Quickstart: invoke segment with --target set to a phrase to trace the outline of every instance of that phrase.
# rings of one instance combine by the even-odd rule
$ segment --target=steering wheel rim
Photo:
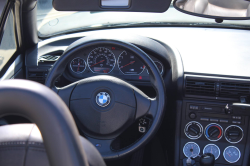
[[[8,80],[0,82],[0,117],[11,115],[16,115],[24,117],[35,123],[38,127],[42,135],[44,143],[47,153],[50,164],[54,166],[66,166],[70,165],[75,166],[88,166],[86,155],[84,151],[79,138],[79,134],[75,124],[73,118],[64,102],[60,98],[60,97],[48,88],[42,85],[35,82],[24,80]]]
[[[111,147],[105,147],[106,144],[111,144],[110,141],[112,140],[105,140],[97,139],[89,137],[87,138],[93,143],[102,143],[103,147],[102,148],[96,147],[102,155],[104,159],[109,159],[121,157],[126,155],[136,150],[147,143],[153,136],[155,134],[161,123],[164,115],[165,104],[166,100],[165,89],[164,83],[162,77],[157,68],[150,57],[146,53],[136,46],[132,44],[122,41],[114,39],[100,38],[92,39],[86,38],[82,38],[70,45],[64,53],[54,65],[50,71],[47,77],[45,85],[49,87],[55,91],[58,92],[65,89],[64,87],[60,89],[55,86],[55,82],[58,77],[60,77],[66,68],[70,59],[74,57],[73,54],[78,51],[84,48],[97,45],[102,45],[106,44],[123,47],[137,55],[147,67],[150,74],[150,81],[152,85],[156,91],[156,95],[157,95],[155,99],[149,99],[151,103],[150,102],[150,107],[144,115],[150,115],[153,117],[153,121],[150,127],[143,137],[132,145],[120,151],[114,151],[111,153],[103,153],[102,150],[106,150]],[[66,91],[69,95],[75,87],[77,83],[76,82],[66,87]],[[138,94],[142,96],[143,92],[131,85],[133,89]],[[69,107],[68,99],[63,99]]]

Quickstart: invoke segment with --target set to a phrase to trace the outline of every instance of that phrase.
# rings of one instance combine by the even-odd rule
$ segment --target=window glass
[[[16,43],[15,37],[14,22],[14,16],[12,11],[11,11],[6,21],[4,28],[4,30],[2,38],[0,45],[0,72],[4,66],[12,56],[15,53],[17,45],[16,47]]]
[[[0,0],[0,17],[1,15],[3,10],[7,2],[7,0]]]

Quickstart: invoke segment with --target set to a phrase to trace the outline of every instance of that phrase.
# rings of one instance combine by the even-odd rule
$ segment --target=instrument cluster
[[[98,74],[106,74],[118,76],[122,76],[126,79],[130,79],[149,80],[149,73],[142,61],[140,60],[138,55],[135,54],[130,51],[120,47],[107,45],[105,46],[99,46],[88,48],[84,50],[80,51],[74,55],[69,63],[68,68],[70,75],[76,78],[83,78],[91,76]],[[162,62],[157,59],[153,56],[149,55],[154,62],[158,69],[163,76],[165,70]]]

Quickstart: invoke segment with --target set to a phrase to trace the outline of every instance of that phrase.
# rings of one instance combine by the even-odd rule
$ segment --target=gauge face
[[[241,154],[238,148],[234,146],[228,146],[224,151],[223,155],[226,161],[230,163],[234,163],[238,161],[240,159],[241,155]]]
[[[89,53],[87,62],[90,69],[93,73],[102,73],[106,74],[111,72],[113,69],[115,65],[116,61],[115,57],[112,51],[104,47],[100,47],[93,50]]]
[[[154,62],[158,69],[161,75],[162,73],[163,75],[163,66],[160,62],[156,61],[154,61]],[[147,68],[147,70],[148,75],[149,73]]]
[[[130,53],[128,53],[125,51],[124,51],[119,55],[118,62],[118,67],[121,72],[126,75],[137,75],[141,74],[144,70],[145,69],[145,65],[134,55]]]
[[[220,154],[220,150],[218,146],[214,144],[209,144],[205,146],[203,150],[203,154],[208,153],[210,153],[214,155],[215,159],[215,160],[219,158]]]
[[[82,58],[76,57],[78,58],[75,58],[71,61],[70,66],[71,70],[76,73],[79,74],[85,71],[86,67],[85,59],[84,61]]]
[[[183,148],[183,152],[186,157],[197,157],[195,156],[199,155],[200,151],[200,147],[195,143],[193,142],[189,142],[185,144]]]

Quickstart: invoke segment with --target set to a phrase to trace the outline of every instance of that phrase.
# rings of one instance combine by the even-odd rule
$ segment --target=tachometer
[[[70,66],[71,70],[76,73],[79,74],[85,71],[86,67],[86,63],[85,60],[81,59],[83,58],[76,57],[78,58],[75,58],[71,61]]]
[[[124,51],[119,55],[118,62],[118,67],[123,74],[128,75],[137,75],[141,74],[144,70],[145,69],[145,65],[133,54],[129,53],[125,51]]]
[[[103,47],[100,47],[96,48],[89,53],[88,58],[87,60],[89,69],[94,73],[104,73],[106,74],[111,72],[115,66],[116,61],[115,56],[112,51],[107,48]]]

